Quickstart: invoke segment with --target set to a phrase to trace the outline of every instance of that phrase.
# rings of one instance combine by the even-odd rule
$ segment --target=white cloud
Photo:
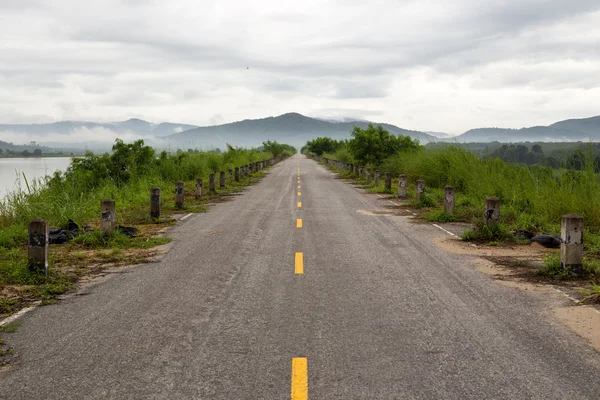
[[[120,1],[84,2],[72,0],[42,1],[0,1],[0,124],[79,119],[107,121],[136,117],[154,121],[169,121],[202,125],[263,117],[293,111],[314,115],[376,119],[411,129],[458,132],[477,126],[519,127],[599,114],[594,104],[598,98],[600,3],[596,0],[508,0],[475,1],[461,0],[424,2],[409,0],[307,2],[243,1]],[[338,110],[348,110],[348,115],[339,115]]]

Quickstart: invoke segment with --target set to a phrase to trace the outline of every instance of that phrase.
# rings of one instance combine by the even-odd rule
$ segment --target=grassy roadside
[[[389,194],[391,198],[397,198],[398,176],[401,172],[408,177],[407,198],[401,202],[406,207],[421,209],[420,218],[432,222],[460,222],[472,224],[473,228],[461,235],[463,240],[494,246],[512,246],[527,245],[529,241],[515,237],[514,232],[520,229],[541,233],[560,234],[560,218],[563,214],[576,213],[585,216],[585,251],[583,276],[573,278],[560,269],[558,249],[544,260],[545,266],[536,270],[536,274],[554,282],[576,281],[590,284],[588,301],[600,300],[600,292],[594,282],[600,281],[600,215],[597,211],[600,204],[600,180],[591,166],[581,171],[565,170],[554,170],[548,167],[528,166],[509,164],[497,159],[483,160],[463,149],[446,148],[438,150],[404,153],[384,160],[379,168],[382,172],[380,185],[366,184],[364,177],[359,177],[351,172],[326,163],[324,165],[355,184],[360,185],[372,193]],[[501,222],[496,230],[491,231],[483,225],[484,199],[488,196],[496,196],[502,199]],[[455,187],[455,212],[452,217],[443,212],[444,193],[443,186],[449,184]],[[426,189],[424,198],[420,202],[415,201],[416,179],[425,179]],[[392,172],[392,190],[386,192],[383,182],[384,171]],[[335,155],[323,155],[328,158],[336,159]]]
[[[60,295],[72,289],[82,277],[99,273],[106,267],[148,262],[161,251],[156,247],[165,244],[171,240],[163,236],[165,230],[174,223],[174,214],[205,212],[208,204],[227,200],[227,196],[257,182],[264,176],[264,172],[256,172],[247,177],[241,177],[240,182],[228,181],[225,189],[218,188],[218,173],[255,162],[268,160],[274,157],[274,147],[256,150],[230,148],[224,153],[168,154],[164,152],[158,155],[141,141],[131,144],[116,141],[112,154],[99,156],[88,154],[82,158],[74,159],[67,171],[30,183],[24,177],[21,186],[0,203],[0,317],[6,316],[35,301],[52,302]],[[51,244],[49,251],[49,276],[30,272],[27,265],[27,223],[35,218],[46,218],[52,227],[62,227],[71,219],[81,227],[88,226],[86,232],[64,244]],[[129,237],[121,233],[106,235],[99,231],[99,203],[104,198],[116,199],[118,225],[138,228],[135,237]],[[149,217],[149,190],[155,186],[161,187],[161,218],[156,220]],[[179,209],[174,206],[174,181],[185,181],[185,206]],[[204,192],[201,198],[195,199],[195,179],[204,178]],[[217,173],[217,192],[208,193],[208,178],[211,173]],[[289,156],[293,148],[284,148],[277,156]]]

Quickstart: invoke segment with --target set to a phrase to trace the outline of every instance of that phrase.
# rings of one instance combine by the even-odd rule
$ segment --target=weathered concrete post
[[[375,169],[375,171],[374,182],[376,186],[379,185],[380,181],[380,171],[379,169]]]
[[[215,192],[216,190],[216,185],[215,174],[213,173],[212,172],[209,176],[209,191],[211,192]]]
[[[367,185],[370,184],[371,178],[371,168],[367,168],[366,171],[366,183]]]
[[[391,173],[389,172],[385,172],[384,185],[385,191],[387,192],[391,192]]]
[[[232,169],[228,169],[228,178],[229,182],[232,182],[233,180],[233,171]]]
[[[240,182],[240,169],[239,167],[235,167],[235,173],[234,171],[235,180],[236,182]]]
[[[560,250],[561,256],[561,268],[575,275],[581,275],[583,272],[583,261],[584,239],[583,235],[584,223],[584,217],[574,214],[562,215],[561,222],[561,237],[562,241]]]
[[[48,273],[48,259],[49,229],[48,222],[43,219],[38,219],[30,221],[28,228],[28,264],[30,272],[40,272],[43,270],[46,276]]]
[[[183,208],[184,206],[184,182],[180,181],[177,181],[175,185],[175,206],[178,208]]]
[[[203,183],[203,178],[197,178],[196,181],[196,190],[195,197],[196,199],[200,199],[202,197]]]
[[[224,189],[226,187],[225,178],[225,173],[224,171],[220,171],[219,181],[219,185],[221,189]]]
[[[159,187],[152,187],[150,190],[150,217],[153,218],[160,218],[161,210],[161,191]]]
[[[444,210],[445,214],[449,215],[453,215],[454,213],[455,195],[454,187],[452,186],[446,185],[444,188]]]
[[[415,199],[416,201],[420,201],[425,191],[425,181],[420,179],[416,181],[416,194]]]
[[[408,195],[406,194],[407,180],[406,175],[402,174],[400,176],[399,174],[398,193],[398,198],[404,198]]]
[[[499,221],[500,213],[500,208],[501,202],[499,198],[492,196],[485,199],[485,206],[484,221],[487,226],[491,228],[497,226]]]
[[[101,201],[101,211],[100,230],[104,232],[114,232],[116,228],[116,205],[115,200],[109,199],[105,199]]]

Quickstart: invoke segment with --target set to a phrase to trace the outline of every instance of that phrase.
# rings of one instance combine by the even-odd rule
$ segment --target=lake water
[[[2,199],[6,194],[17,186],[17,179],[21,179],[21,186],[25,187],[22,177],[24,173],[28,181],[48,175],[52,175],[56,170],[66,170],[70,163],[70,157],[42,158],[36,158],[30,157],[28,158],[0,158],[0,199]]]

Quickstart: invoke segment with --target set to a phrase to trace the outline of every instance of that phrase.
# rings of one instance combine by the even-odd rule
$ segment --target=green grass
[[[465,241],[492,242],[514,240],[514,236],[504,223],[499,223],[496,225],[488,226],[481,221],[476,223],[472,229],[468,229],[463,232],[460,237]]]
[[[560,252],[556,251],[547,255],[544,259],[544,267],[538,270],[538,274],[544,276],[557,280],[588,279],[597,279],[600,275],[600,263],[597,259],[586,256],[584,256],[582,270],[582,274],[578,276],[574,275],[573,272],[562,268],[560,258]]]
[[[600,286],[593,281],[592,280],[590,288],[585,289],[578,291],[584,296],[579,302],[580,304],[587,303],[600,303]]]
[[[22,321],[15,321],[8,324],[1,326],[0,327],[0,333],[12,333],[16,332],[23,323]]]
[[[235,182],[227,180],[227,187],[207,196],[208,174],[224,171],[259,161],[267,160],[277,155],[292,155],[293,148],[273,142],[266,142],[263,149],[247,149],[228,147],[227,152],[179,152],[175,154],[157,153],[141,141],[129,144],[117,140],[111,154],[97,155],[87,153],[84,157],[74,158],[66,171],[35,180],[29,180],[24,175],[17,183],[17,188],[0,202],[0,289],[10,284],[19,293],[0,297],[0,314],[10,314],[31,300],[41,300],[47,303],[54,301],[56,296],[71,290],[80,275],[85,273],[93,250],[93,263],[121,264],[144,261],[144,250],[169,243],[171,239],[153,236],[151,232],[174,223],[170,216],[175,213],[206,211],[208,202],[223,201],[224,194],[237,192],[261,179],[266,172],[256,172]],[[70,218],[81,226],[88,225],[95,229],[79,236],[64,245],[51,245],[49,275],[30,272],[27,265],[27,226],[30,221],[39,218],[47,219],[51,227],[64,226]],[[138,237],[130,238],[120,233],[106,234],[98,230],[100,201],[108,197],[116,201],[118,225],[139,227]],[[149,215],[149,191],[156,186],[161,188],[161,219],[153,220]],[[176,209],[174,202],[175,181],[184,181],[186,195],[184,209]],[[199,199],[194,198],[196,178],[204,178],[204,195]]]
[[[457,220],[456,216],[447,214],[443,209],[439,209],[432,212],[426,216],[426,219],[431,222],[441,222],[445,223],[452,222],[456,222]]]

